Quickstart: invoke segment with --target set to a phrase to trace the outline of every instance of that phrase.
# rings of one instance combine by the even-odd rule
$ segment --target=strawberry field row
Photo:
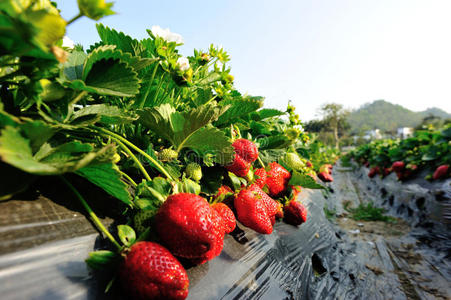
[[[371,168],[368,175],[371,178],[377,175],[384,177],[388,175],[392,172],[395,172],[399,180],[403,181],[413,178],[422,171],[426,172],[425,180],[437,180],[451,177],[451,125],[447,125],[442,130],[419,130],[415,132],[413,136],[402,140],[376,140],[361,146],[347,154],[345,159],[352,159],[361,165]]]

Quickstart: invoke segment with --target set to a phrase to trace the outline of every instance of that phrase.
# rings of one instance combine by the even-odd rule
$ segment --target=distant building
[[[362,137],[367,140],[380,139],[382,138],[382,136],[379,129],[373,129],[375,130],[366,131],[364,136]]]
[[[404,139],[409,137],[413,135],[414,129],[410,127],[402,127],[397,129],[397,137]]]

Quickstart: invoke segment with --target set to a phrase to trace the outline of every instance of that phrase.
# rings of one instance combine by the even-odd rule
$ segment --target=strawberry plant
[[[300,187],[316,189],[325,188],[315,181],[315,172],[320,172],[323,165],[333,163],[337,156],[336,150],[327,149],[311,135],[305,132],[293,105],[289,104],[286,111],[262,108],[264,98],[242,94],[235,89],[227,52],[223,49],[212,45],[206,50],[194,50],[193,56],[183,57],[177,49],[183,42],[182,36],[156,26],[147,31],[148,37],[140,40],[98,23],[96,27],[100,40],[86,49],[78,45],[72,48],[62,47],[62,40],[67,26],[83,16],[96,20],[113,13],[112,4],[104,1],[78,1],[80,12],[68,22],[63,20],[53,2],[8,0],[0,3],[0,19],[3,25],[0,32],[0,171],[8,177],[0,183],[0,199],[8,199],[31,186],[34,181],[58,176],[77,197],[97,228],[111,241],[115,251],[104,250],[93,252],[87,260],[89,267],[100,268],[110,263],[119,263],[118,276],[124,289],[136,298],[184,299],[188,292],[188,278],[177,257],[188,259],[196,265],[219,256],[223,246],[224,234],[233,231],[236,225],[235,215],[225,201],[232,198],[239,222],[261,233],[271,234],[276,219],[284,216],[284,203],[288,223],[299,225],[306,221],[306,208],[295,200]],[[130,221],[118,227],[119,244],[102,224],[88,204],[79,190],[88,188],[93,184],[124,205],[123,215]],[[438,149],[429,149],[425,155],[433,161],[443,148],[437,144]],[[69,180],[77,176],[84,180],[77,190]],[[156,234],[162,246],[154,241]],[[421,142],[416,148],[423,151]]]
[[[391,171],[395,172],[400,180],[405,180],[410,178],[416,173],[423,170],[427,172],[426,178],[434,180],[446,178],[450,176],[447,166],[451,165],[451,125],[448,125],[440,130],[429,129],[416,131],[412,137],[402,140],[377,140],[361,146],[347,155],[348,158],[352,158],[358,163],[372,168],[369,174],[372,177],[377,174],[384,176],[388,175]]]

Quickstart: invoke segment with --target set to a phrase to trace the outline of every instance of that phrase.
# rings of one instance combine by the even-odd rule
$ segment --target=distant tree
[[[322,122],[324,123],[325,127],[329,129],[333,133],[333,137],[335,142],[335,146],[338,150],[339,147],[340,139],[350,128],[347,118],[349,114],[348,110],[344,109],[343,105],[336,103],[326,103],[321,106],[319,110],[320,115],[322,115]]]
[[[310,121],[309,121],[306,123],[304,123],[304,127],[306,131],[311,132],[320,133],[318,132],[324,131],[324,130],[326,126],[325,122],[322,120],[315,119]]]
[[[432,115],[434,114],[430,113],[424,117],[419,125],[415,127],[415,130],[420,130],[428,128],[440,128],[451,121],[451,119],[444,119],[441,117],[437,115]]]

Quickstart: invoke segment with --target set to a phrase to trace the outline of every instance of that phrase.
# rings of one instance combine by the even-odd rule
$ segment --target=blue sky
[[[381,98],[417,111],[436,106],[451,113],[451,20],[449,16],[451,1],[447,0],[320,0],[316,1],[286,0],[276,1],[256,0],[202,1],[198,0],[182,1],[116,0],[114,10],[119,13],[99,21],[136,38],[147,37],[146,29],[159,25],[183,36],[185,44],[180,51],[185,55],[191,55],[194,48],[206,50],[211,43],[223,46],[231,55],[231,65],[236,87],[241,92],[266,97],[265,106],[284,109],[289,98],[293,101],[302,119],[307,120],[314,118],[318,107],[324,102],[338,102],[349,108],[356,108],[365,103]],[[69,26],[67,34],[71,39],[86,46],[98,40],[94,22],[84,17]],[[75,0],[56,1],[64,18],[69,19],[79,12]]]

